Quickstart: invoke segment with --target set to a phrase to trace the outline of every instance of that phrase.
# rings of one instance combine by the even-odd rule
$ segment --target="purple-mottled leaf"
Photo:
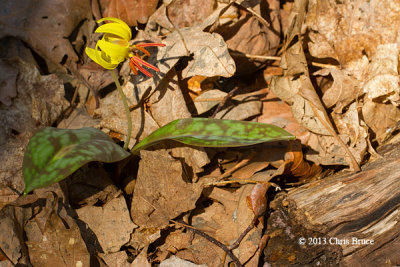
[[[100,130],[93,128],[69,129],[60,129],[49,127],[37,131],[28,144],[24,157],[23,164],[23,173],[25,184],[24,194],[28,193],[34,189],[50,185],[59,181],[67,177],[79,168],[90,161],[113,162],[119,161],[129,156],[130,154],[112,141],[112,139]]]
[[[208,147],[234,147],[250,145],[264,142],[284,140],[292,140],[296,137],[277,126],[261,123],[244,121],[226,120],[203,118],[189,118],[187,119],[179,119],[171,122],[155,131],[140,142],[131,152],[136,153],[140,150],[145,148],[159,141],[167,139],[172,139],[190,145]]]

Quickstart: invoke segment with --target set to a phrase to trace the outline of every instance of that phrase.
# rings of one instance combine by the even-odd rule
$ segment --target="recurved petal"
[[[105,41],[104,38],[97,42],[98,47],[109,57],[111,58],[111,61],[114,61],[119,63],[123,61],[127,58],[129,51],[129,46],[124,47],[124,46],[114,44],[110,42]]]
[[[86,54],[95,62],[103,67],[103,68],[113,70],[111,69],[115,69],[118,65],[118,63],[112,63],[104,59],[103,59],[101,51],[97,50],[97,46],[96,45],[96,49],[94,49],[86,47],[85,50]]]
[[[108,33],[113,34],[120,37],[128,42],[131,38],[131,31],[129,26],[123,21],[119,19],[110,17],[106,17],[108,18],[104,18],[97,21],[99,23],[105,21],[111,21],[115,23],[109,23],[102,25],[101,26],[97,28],[95,32],[100,33]]]

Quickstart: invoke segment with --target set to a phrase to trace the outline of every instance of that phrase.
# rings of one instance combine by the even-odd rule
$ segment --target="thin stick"
[[[267,184],[271,186],[273,186],[278,190],[280,190],[281,189],[279,185],[276,184],[271,182],[267,182],[254,180],[245,179],[243,180],[233,180],[216,182],[212,182],[204,184],[205,187],[218,186],[225,186],[229,184],[236,184],[234,183],[243,184]]]
[[[249,58],[253,59],[270,60],[275,60],[273,61],[281,60],[281,57],[277,56],[265,56],[259,55],[245,54],[233,51],[232,50],[231,54],[236,56]],[[311,62],[311,65],[318,67],[325,68],[330,68],[339,69],[338,67],[334,65],[321,63],[315,62]]]
[[[236,87],[233,88],[223,99],[219,104],[214,112],[211,117],[211,118],[215,118],[217,114],[222,108],[225,104],[228,99],[239,89],[240,88],[236,86]]]
[[[125,109],[127,120],[127,134],[125,143],[123,148],[126,150],[128,150],[128,148],[131,136],[132,128],[132,121],[129,107],[127,99],[122,89],[114,70],[111,70],[112,77],[113,77],[119,93]]]
[[[268,89],[266,88],[253,92],[244,94],[237,95],[232,97],[232,99],[243,98],[251,96],[254,96],[266,94],[268,93]],[[224,100],[225,97],[215,97],[217,98],[213,98],[197,99],[199,98],[194,99],[194,102],[213,102],[220,101]]]
[[[94,97],[95,99],[96,104],[96,108],[99,108],[100,104],[99,98],[96,91],[93,87],[81,74],[76,68],[76,65],[70,64],[64,66],[80,81],[88,88]]]
[[[263,24],[268,28],[271,26],[269,22],[268,22],[260,15],[250,8],[248,7],[243,6],[242,4],[238,3],[238,1],[234,1],[234,3],[244,8],[253,15]]]
[[[183,226],[187,229],[203,237],[212,243],[216,245],[225,251],[228,256],[230,257],[237,267],[241,267],[243,266],[240,262],[238,258],[227,248],[228,247],[214,238],[203,232],[197,229],[192,226],[179,222],[173,220],[169,220],[176,224]]]
[[[244,238],[255,226],[255,224],[260,216],[255,215],[249,226],[243,231],[239,237],[229,248],[231,250],[235,249],[236,248],[240,245],[241,242]]]
[[[218,176],[218,180],[221,180],[227,177],[233,173],[235,171],[240,168],[244,166],[254,157],[255,153],[253,153],[247,158],[242,160],[238,163],[232,168],[228,170],[224,173],[222,175]]]

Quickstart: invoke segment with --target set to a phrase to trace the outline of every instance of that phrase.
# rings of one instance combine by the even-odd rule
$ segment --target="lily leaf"
[[[28,193],[34,189],[50,185],[59,181],[67,177],[79,168],[85,164],[92,161],[111,162],[119,161],[129,156],[131,154],[114,143],[112,139],[100,130],[93,128],[69,129],[60,129],[49,127],[37,131],[28,144],[24,157],[23,164],[23,173],[25,184],[24,194]]]
[[[208,147],[234,147],[251,145],[264,142],[296,139],[296,137],[281,128],[277,126],[262,123],[243,121],[227,120],[203,118],[190,118],[186,119],[180,119],[173,121],[166,125],[158,129],[144,139],[136,146],[132,149],[131,153],[138,153],[138,151],[147,147],[159,141],[167,139],[172,139],[190,145]]]

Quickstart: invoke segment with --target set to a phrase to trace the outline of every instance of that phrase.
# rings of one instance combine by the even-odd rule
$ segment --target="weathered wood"
[[[284,230],[273,238],[265,251],[265,259],[271,263],[281,264],[289,261],[282,255],[276,257],[277,253],[271,245],[279,246],[279,242],[287,242],[286,245],[292,246],[291,263],[304,264],[310,263],[334,266],[338,264],[345,266],[388,266],[400,265],[400,146],[396,145],[383,155],[383,158],[365,165],[360,173],[352,174],[345,174],[328,177],[291,190],[286,194],[281,194],[271,206],[275,210],[271,215],[268,222],[269,234],[276,234],[279,229]],[[298,242],[301,237],[305,238],[306,245],[288,244],[292,242]],[[312,240],[308,238],[317,238]]]

